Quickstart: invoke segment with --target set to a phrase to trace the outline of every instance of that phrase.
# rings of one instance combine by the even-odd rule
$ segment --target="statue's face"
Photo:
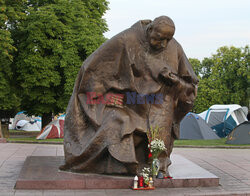
[[[170,40],[171,40],[174,34],[175,30],[174,28],[165,24],[162,24],[155,27],[154,27],[148,31],[148,40],[151,47],[152,48],[155,50],[161,50],[165,48]]]

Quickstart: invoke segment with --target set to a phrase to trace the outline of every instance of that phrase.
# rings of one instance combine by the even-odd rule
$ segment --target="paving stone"
[[[43,192],[43,196],[75,196],[75,192],[71,190],[44,190]]]
[[[74,191],[74,195],[77,196],[104,196],[109,195],[105,192],[107,191],[103,189],[101,190],[78,190]]]
[[[35,190],[37,191],[31,190],[16,190],[15,195],[16,196],[43,196],[43,191],[41,190]]]
[[[161,195],[214,195],[228,195],[232,194],[239,195],[250,195],[250,189],[249,185],[250,177],[250,149],[213,149],[183,148],[174,148],[173,154],[178,154],[195,163],[214,174],[220,177],[220,184],[223,186],[204,188],[205,187],[191,188],[182,188],[178,189],[174,188],[159,188],[153,191],[134,191],[127,189],[119,190],[84,190],[60,191],[56,190],[52,192],[50,191],[42,191],[43,195],[49,194],[58,196],[65,195],[72,196],[77,195],[88,195],[92,196],[107,195],[115,195],[119,196],[132,195],[152,195],[156,196]],[[24,158],[30,155],[45,156],[63,156],[63,145],[52,145],[30,144],[4,143],[0,143],[0,196],[4,196],[15,195],[14,183],[17,178],[23,165]],[[17,195],[23,194],[24,196],[34,195],[35,192],[31,192],[28,190],[20,190],[23,192],[16,192]],[[37,194],[41,195],[39,190]]]
[[[0,187],[0,196],[14,196],[15,194],[15,190],[5,190],[4,188],[2,191]]]

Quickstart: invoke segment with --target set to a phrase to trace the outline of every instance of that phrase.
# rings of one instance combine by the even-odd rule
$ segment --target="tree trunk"
[[[1,117],[0,119],[0,138],[3,138],[3,136],[1,128]]]
[[[42,128],[43,128],[47,125],[52,121],[52,113],[51,112],[49,113],[44,113],[42,116]]]

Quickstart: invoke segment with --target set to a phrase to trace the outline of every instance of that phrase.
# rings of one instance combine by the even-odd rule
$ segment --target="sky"
[[[105,37],[110,38],[133,25],[133,24],[139,20],[148,19],[152,20],[157,17],[163,15],[169,16],[174,21],[176,29],[174,37],[182,46],[188,58],[197,58],[201,60],[206,57],[211,57],[219,47],[226,46],[245,47],[246,45],[250,45],[250,0],[109,0],[109,9],[104,16],[108,25],[109,31],[105,33]]]

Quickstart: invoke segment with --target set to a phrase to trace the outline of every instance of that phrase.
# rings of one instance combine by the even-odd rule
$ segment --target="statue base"
[[[26,159],[15,186],[16,189],[88,189],[128,189],[132,186],[134,177],[120,176],[116,176],[93,174],[86,174],[76,173],[61,171],[57,168],[64,162],[64,157],[52,156],[30,156],[26,158]],[[159,188],[166,188],[195,187],[204,187],[219,186],[219,178],[211,173],[179,155],[172,155],[171,159],[173,164],[169,167],[169,173],[174,178],[170,179],[154,179],[154,187]]]

